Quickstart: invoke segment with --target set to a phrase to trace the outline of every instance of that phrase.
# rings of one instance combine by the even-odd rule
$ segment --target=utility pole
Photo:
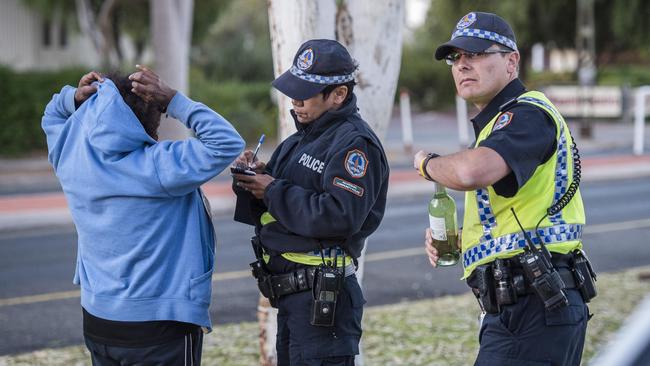
[[[595,86],[596,78],[595,47],[594,0],[577,0],[577,12],[576,45],[578,56],[578,79],[580,87],[578,96],[582,106],[582,116],[580,120],[580,136],[584,138],[591,138],[593,134],[590,118],[591,111],[593,110],[593,96],[592,87]]]

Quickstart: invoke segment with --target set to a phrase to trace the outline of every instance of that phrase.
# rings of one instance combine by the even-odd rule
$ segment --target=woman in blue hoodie
[[[77,89],[66,85],[46,107],[42,125],[47,137],[49,159],[63,188],[78,234],[78,252],[74,283],[80,285],[84,324],[84,336],[94,365],[132,364],[142,362],[169,365],[200,364],[202,333],[211,330],[209,307],[214,259],[215,238],[208,204],[199,187],[227,167],[242,151],[245,143],[229,122],[209,108],[168,87],[154,72],[142,66],[139,70],[127,77],[105,78],[95,72],[83,75]],[[158,141],[155,135],[162,112],[174,117],[193,130],[196,136],[182,141]]]

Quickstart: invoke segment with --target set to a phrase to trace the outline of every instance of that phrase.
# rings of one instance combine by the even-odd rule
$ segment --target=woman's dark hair
[[[159,126],[161,114],[156,103],[148,103],[131,91],[132,87],[131,82],[128,77],[118,73],[113,72],[104,76],[114,82],[124,101],[130,108],[136,116],[149,136],[156,140],[158,139],[157,130]]]
[[[327,99],[329,96],[334,90],[335,89],[340,86],[346,86],[348,90],[347,93],[346,98],[342,104],[346,104],[352,97],[354,87],[357,83],[353,80],[348,82],[340,84],[335,84],[329,85],[320,93],[323,95],[323,99]]]

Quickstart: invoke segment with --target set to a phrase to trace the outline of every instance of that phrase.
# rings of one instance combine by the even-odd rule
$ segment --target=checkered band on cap
[[[516,51],[517,49],[516,43],[512,40],[508,38],[497,33],[485,30],[473,28],[466,28],[457,30],[453,33],[451,38],[452,40],[456,38],[461,36],[478,38],[490,40],[499,43],[508,47]]]
[[[567,140],[564,128],[563,127],[565,123],[563,118],[561,115],[555,108],[544,101],[533,97],[524,97],[517,99],[520,101],[535,105],[548,111],[554,116],[556,120],[560,122],[560,134],[557,146],[557,152],[555,178],[555,189],[554,193],[553,204],[556,204],[565,193],[566,193],[569,182],[568,171],[568,157],[569,153]],[[553,224],[562,224],[566,222],[562,218],[562,211],[548,218]]]
[[[527,246],[525,236],[520,232],[508,234],[482,243],[476,246],[471,248],[463,254],[463,263],[466,268],[474,263],[498,254],[512,251],[522,249]],[[549,227],[538,229],[539,239],[533,230],[528,230],[525,232],[536,246],[540,246],[540,237],[545,245],[581,239],[583,225],[579,224],[559,224]]]
[[[299,78],[306,81],[314,83],[331,85],[336,84],[340,84],[348,82],[354,80],[354,74],[343,75],[323,76],[304,72],[294,65],[290,69],[290,73]]]

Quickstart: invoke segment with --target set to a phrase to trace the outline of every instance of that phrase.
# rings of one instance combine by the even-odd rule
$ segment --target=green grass
[[[367,308],[364,319],[365,323],[364,346],[366,365],[465,365],[472,364],[478,348],[477,335],[477,302],[471,294],[467,294],[377,307]],[[650,293],[650,266],[599,276],[598,284],[599,296],[590,303],[591,312],[595,314],[589,324],[583,360],[589,360],[610,338],[643,297]],[[257,323],[249,322],[215,327],[215,331],[207,336],[204,343],[203,365],[235,366],[256,365],[258,357]],[[63,348],[42,350],[30,353],[5,357],[0,357],[0,365],[89,365],[89,358],[83,345]]]

